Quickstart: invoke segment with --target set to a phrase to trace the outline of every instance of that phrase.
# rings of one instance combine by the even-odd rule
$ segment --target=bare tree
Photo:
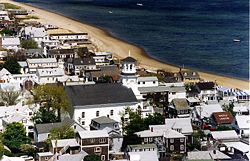
[[[20,92],[19,91],[15,91],[15,87],[11,86],[7,86],[9,87],[5,87],[4,89],[0,89],[0,97],[3,103],[8,106],[15,105],[20,101],[18,98],[20,96]]]

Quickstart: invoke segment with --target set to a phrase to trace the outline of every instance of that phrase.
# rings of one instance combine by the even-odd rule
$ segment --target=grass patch
[[[40,19],[36,16],[24,16],[26,17],[18,18],[19,20],[23,20],[36,19]]]
[[[6,10],[7,9],[21,9],[21,7],[10,3],[0,3],[0,4],[4,4]]]

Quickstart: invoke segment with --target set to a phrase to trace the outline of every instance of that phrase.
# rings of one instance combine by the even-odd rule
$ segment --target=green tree
[[[8,57],[4,64],[3,63],[3,68],[7,69],[11,74],[20,74],[20,71],[21,67],[17,61],[14,57]]]
[[[90,154],[84,157],[84,161],[101,161],[101,157],[95,154]]]
[[[0,141],[0,159],[1,159],[4,153],[4,146],[1,140]]]
[[[52,128],[50,131],[50,134],[48,140],[47,138],[47,142],[48,144],[51,140],[62,139],[68,139],[73,138],[75,137],[75,133],[73,128],[72,128],[68,125],[62,125],[64,126]]]
[[[0,34],[4,35],[2,34],[8,34],[6,35],[12,36],[13,34],[11,31],[11,30],[4,28],[4,29],[0,31]]]
[[[34,115],[32,118],[35,123],[38,124],[49,123],[60,122],[60,118],[59,117],[55,115],[55,110],[50,110],[48,111],[44,108],[40,108]]]
[[[19,91],[15,91],[14,88],[15,87],[5,87],[7,88],[0,89],[0,97],[3,103],[8,106],[15,105],[20,101],[18,98],[20,96],[20,92]]]
[[[35,157],[35,154],[37,150],[35,146],[30,144],[22,144],[20,147],[21,152],[22,152],[28,155],[28,156],[32,156]]]
[[[192,134],[193,140],[193,145],[187,145],[188,149],[188,150],[193,151],[191,150],[195,149],[201,150],[201,140],[202,140],[207,137],[203,130],[199,129],[198,130],[193,132]]]
[[[18,153],[20,152],[20,148],[22,144],[30,144],[31,142],[30,138],[27,135],[26,137],[26,132],[24,128],[23,124],[16,122],[11,123],[7,124],[6,129],[3,134],[2,137],[3,137],[2,140],[3,144],[10,148],[11,152],[14,153]]]
[[[231,130],[233,129],[227,126],[220,125],[218,126],[217,126],[215,131],[224,131]]]
[[[37,41],[35,41],[31,39],[27,39],[25,40],[21,40],[21,47],[25,49],[38,49],[39,48],[36,42]]]
[[[231,103],[228,105],[223,104],[222,107],[224,111],[226,111],[231,112],[233,116],[236,116],[236,113],[233,111],[234,105],[235,104]]]
[[[57,116],[60,118],[62,111],[63,113],[67,112],[70,106],[70,103],[67,95],[64,90],[62,86],[53,85],[43,84],[45,85],[40,85],[35,88],[31,91],[33,98],[30,98],[31,101],[27,104],[33,103],[37,103],[39,104],[41,108],[45,108],[47,111],[47,113],[51,113],[51,111],[57,111]]]

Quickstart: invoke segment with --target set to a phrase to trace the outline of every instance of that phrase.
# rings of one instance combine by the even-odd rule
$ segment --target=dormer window
[[[193,76],[197,75],[195,74],[197,73],[193,72]]]
[[[184,76],[187,76],[187,73],[185,71]]]

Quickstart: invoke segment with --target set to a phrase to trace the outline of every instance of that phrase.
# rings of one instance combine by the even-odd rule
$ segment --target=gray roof
[[[137,102],[137,100],[132,90],[126,87],[121,84],[113,84],[105,83],[103,84],[86,85],[82,86],[81,85],[73,86],[66,86],[65,90],[69,97],[73,106],[98,105],[104,104],[121,103],[132,103]]]
[[[199,78],[199,74],[195,71],[182,71],[179,73],[183,76],[181,77],[188,78]]]
[[[150,76],[152,77],[138,77],[138,81],[140,82],[144,81],[145,82],[158,81],[158,78],[156,77]]]
[[[68,126],[74,125],[72,124],[76,122],[75,121],[67,117],[61,122],[55,123],[38,124],[35,125],[35,127],[37,131],[38,134],[45,133],[49,133],[52,128],[59,127],[65,125],[70,125]]]
[[[186,91],[185,87],[179,86],[175,86],[173,87],[169,87],[169,91],[172,92],[178,92],[176,93],[182,92],[186,92]]]
[[[231,159],[230,157],[221,152],[217,150],[215,150],[215,154],[214,155],[214,151],[198,151],[188,152],[187,159],[190,160],[201,160],[210,159],[214,160],[219,159]]]
[[[169,87],[163,86],[156,86],[154,87],[138,87],[138,89],[140,92],[141,93],[145,93],[158,92],[162,92],[169,91]]]
[[[116,123],[118,122],[114,120],[105,116],[102,116],[97,118],[91,119],[94,121],[100,124],[105,124]]]
[[[176,109],[189,109],[189,106],[186,98],[175,98],[174,100],[173,98],[173,103]]]
[[[92,58],[86,58],[80,59],[82,58],[77,58],[75,59],[74,60],[74,65],[95,65],[95,60]]]
[[[132,63],[136,62],[136,59],[135,59],[131,57],[126,57],[126,58],[121,61],[124,62],[132,62]]]

